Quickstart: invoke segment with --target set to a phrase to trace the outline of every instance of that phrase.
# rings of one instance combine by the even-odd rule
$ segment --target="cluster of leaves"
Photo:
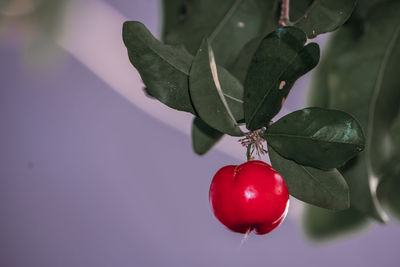
[[[371,218],[381,222],[387,221],[388,217],[383,208],[385,204],[395,217],[400,215],[400,163],[400,81],[397,76],[400,65],[400,2],[395,0],[360,0],[350,20],[331,37],[327,50],[316,73],[310,99],[311,105],[326,108],[340,109],[352,115],[360,122],[366,137],[366,150],[339,170],[349,185],[351,200],[351,208],[345,211],[335,213],[309,206],[305,212],[304,221],[305,230],[313,237],[321,239],[343,233],[366,224]]]
[[[278,0],[222,0],[217,2],[209,0],[164,0],[164,43],[156,39],[141,22],[129,21],[123,24],[123,38],[130,60],[139,72],[146,87],[145,92],[173,109],[193,113],[192,140],[194,151],[199,154],[205,154],[225,134],[233,136],[244,136],[242,124],[250,131],[258,131],[267,142],[272,166],[284,176],[291,195],[303,201],[324,209],[313,208],[308,210],[306,224],[310,233],[325,232],[325,229],[314,229],[319,222],[329,221],[336,227],[343,216],[357,220],[369,215],[379,220],[383,220],[374,189],[374,180],[387,166],[389,158],[400,155],[399,151],[386,155],[387,129],[398,132],[400,127],[392,127],[398,108],[399,93],[392,93],[396,80],[387,78],[387,71],[395,71],[392,65],[398,63],[397,25],[375,25],[374,20],[390,21],[381,12],[370,18],[371,24],[360,33],[360,20],[354,19],[332,39],[331,47],[319,69],[318,81],[315,86],[314,108],[308,108],[294,112],[273,123],[273,119],[280,110],[296,80],[316,66],[319,60],[319,46],[313,42],[306,45],[307,40],[325,32],[333,31],[347,21],[355,7],[357,0],[297,0],[290,3],[290,18],[285,22],[290,26],[281,28],[278,24],[281,5]],[[387,12],[395,17],[398,7],[389,7]],[[397,195],[382,193],[391,200],[399,202]],[[367,11],[358,9],[357,17],[365,16]],[[363,150],[367,143],[365,151],[354,160],[348,161]],[[398,171],[398,167],[390,172],[391,178]],[[330,213],[326,209],[346,212]],[[388,182],[387,190],[391,190],[392,182]]]

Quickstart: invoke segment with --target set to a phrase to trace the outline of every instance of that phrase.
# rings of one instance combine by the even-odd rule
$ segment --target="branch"
[[[288,25],[289,17],[289,4],[290,0],[282,0],[281,10],[281,14],[279,22],[279,26],[282,27],[286,26]]]

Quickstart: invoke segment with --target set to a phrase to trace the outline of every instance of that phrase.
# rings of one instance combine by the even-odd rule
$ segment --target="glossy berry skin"
[[[212,210],[219,221],[232,231],[240,233],[246,233],[254,230],[256,234],[265,234],[270,232],[280,225],[287,213],[289,204],[289,195],[287,187],[281,175],[265,162],[253,160],[237,166],[231,165],[223,167],[215,174],[210,187],[209,197]]]

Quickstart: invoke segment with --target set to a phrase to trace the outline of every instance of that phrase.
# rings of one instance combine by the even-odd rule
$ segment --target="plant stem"
[[[279,22],[279,26],[282,27],[286,26],[288,25],[289,17],[289,10],[290,0],[282,0],[281,10],[281,14]]]

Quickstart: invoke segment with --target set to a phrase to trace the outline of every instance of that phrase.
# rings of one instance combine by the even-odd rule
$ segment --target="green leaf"
[[[330,91],[329,88],[332,87],[336,80],[336,76],[331,71],[337,58],[342,54],[351,49],[360,36],[361,30],[357,21],[351,18],[350,23],[346,25],[331,35],[326,47],[323,51],[321,60],[312,77],[312,84],[308,98],[309,105],[325,108],[329,108]]]
[[[335,169],[327,171],[300,165],[290,160],[288,160],[282,157],[270,146],[268,146],[268,151],[273,168],[281,174],[287,184],[290,194],[298,199],[313,205],[332,210],[343,210],[349,208],[349,193],[347,184],[341,174]]]
[[[392,154],[395,156],[399,155],[400,153],[400,109],[398,113],[398,114],[391,127],[390,134],[394,145]]]
[[[244,45],[250,40],[256,36],[265,34],[277,27],[278,21],[278,12],[279,1],[267,0],[218,0],[218,2],[211,0],[194,0],[190,1],[186,1],[187,13],[184,19],[175,30],[169,33],[166,39],[167,43],[176,44],[184,44],[190,53],[195,54],[200,46],[203,38],[208,37],[214,51],[218,63],[222,66],[226,66],[230,65]]]
[[[400,112],[392,126],[390,133],[393,141],[393,150],[391,158],[387,163],[385,167],[385,173],[383,178],[378,187],[377,192],[378,197],[389,210],[392,214],[396,216],[400,221],[400,163],[399,165],[400,159]]]
[[[308,38],[313,38],[320,34],[333,31],[345,23],[351,15],[355,7],[357,0],[300,0],[290,1],[290,17],[291,21],[290,24],[301,29],[307,34]]]
[[[392,171],[390,174],[386,175],[379,185],[377,190],[377,194],[379,199],[388,209],[391,214],[395,216],[400,220],[400,193],[399,195],[400,189],[400,167],[398,163],[400,160],[400,156],[398,156],[393,163],[397,165],[397,169]]]
[[[378,196],[383,195],[379,198],[388,209],[391,214],[397,218],[397,220],[400,220],[400,181],[399,176],[395,177],[393,177],[386,179],[383,183],[379,185],[377,192]]]
[[[163,18],[163,40],[165,40],[167,35],[173,31],[184,19],[185,13],[186,13],[186,9],[185,0],[163,0],[162,2]]]
[[[303,228],[308,237],[315,241],[324,241],[328,239],[336,237],[340,235],[347,237],[349,232],[353,232],[355,230],[360,230],[368,224],[368,220],[366,216],[354,209],[350,208],[342,211],[334,212],[329,210],[323,209],[313,206],[308,205],[305,209],[303,216]]]
[[[203,121],[199,118],[195,117],[193,121],[191,134],[192,138],[192,146],[195,153],[199,155],[204,155],[222,138],[223,134],[209,126]]]
[[[258,36],[251,40],[247,43],[245,45],[239,53],[239,54],[231,66],[228,67],[228,70],[243,84],[244,84],[247,73],[252,60],[253,56],[257,50],[261,42],[264,38],[264,36]]]
[[[319,58],[319,48],[317,44],[311,43],[305,46],[306,36],[301,30],[293,27],[285,27],[277,30],[267,35],[262,41],[252,59],[245,82],[244,90],[244,109],[246,125],[249,130],[253,130],[258,129],[268,124],[271,120],[280,110],[295,81],[317,65]]]
[[[175,109],[188,112],[195,114],[194,110],[191,103],[188,86],[188,79],[189,71],[193,58],[183,47],[165,45],[153,37],[153,36],[142,23],[134,21],[126,21],[123,26],[123,40],[127,48],[130,61],[139,72],[149,94],[168,106]]]
[[[291,23],[295,26],[305,31],[309,38],[312,38],[319,34],[335,30],[337,28],[343,24],[350,16],[357,0],[342,0],[338,1],[332,0],[328,1],[310,0],[297,0],[290,2],[290,18],[298,23]],[[243,84],[252,58],[263,37],[258,36],[247,42],[240,52],[234,63],[228,68]],[[329,13],[329,17],[324,15]],[[275,28],[270,28],[271,32]],[[383,1],[381,0],[373,0],[376,1]],[[305,19],[304,16],[308,16]],[[277,20],[279,18],[273,18]]]
[[[384,221],[388,218],[382,209],[376,196],[376,188],[385,171],[386,163],[390,158],[393,145],[389,133],[390,126],[396,116],[400,101],[400,81],[398,77],[398,70],[400,66],[400,18],[397,11],[400,10],[400,2],[392,1],[376,6],[365,23],[364,31],[360,37],[355,39],[351,46],[348,46],[347,50],[337,55],[329,71],[329,108],[339,109],[349,113],[359,121],[364,130],[366,138],[366,149],[353,164],[349,164],[342,172],[349,185],[351,194],[351,205],[360,211],[373,217],[379,221]]]
[[[354,13],[355,14],[364,20],[367,20],[368,18],[368,14],[375,6],[385,3],[383,2],[394,1],[398,1],[396,0],[358,0],[357,3]]]
[[[364,149],[365,139],[360,125],[348,114],[342,111],[317,108],[307,108],[302,110],[296,111],[285,116],[270,126],[263,135],[267,141],[279,154],[300,164],[327,170],[340,167],[347,161]]]
[[[243,107],[242,98],[243,89],[240,83],[227,71],[221,67],[217,67],[212,49],[208,41],[204,40],[193,62],[190,72],[189,84],[190,92],[194,106],[200,118],[207,124],[218,131],[234,136],[242,136],[243,134],[239,127],[237,121],[241,120]]]

